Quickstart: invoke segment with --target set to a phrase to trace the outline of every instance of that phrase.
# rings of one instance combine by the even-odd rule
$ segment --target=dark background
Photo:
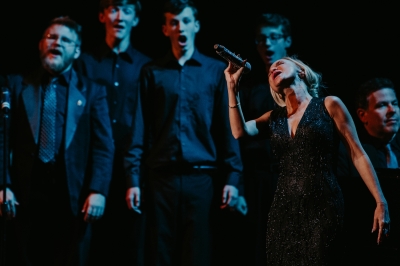
[[[211,56],[218,58],[213,49],[215,43],[221,44],[245,58],[252,64],[253,71],[245,78],[249,79],[256,73],[263,72],[263,66],[255,50],[253,30],[253,19],[263,12],[278,12],[288,17],[292,23],[293,43],[290,53],[295,54],[314,69],[322,74],[329,93],[341,97],[353,112],[352,101],[354,92],[363,81],[376,76],[390,78],[400,87],[400,78],[398,74],[399,28],[397,7],[394,2],[376,1],[360,4],[348,1],[348,5],[321,1],[316,2],[304,1],[269,1],[251,0],[239,1],[217,0],[197,0],[201,30],[197,36],[196,43],[200,51]],[[1,35],[0,74],[26,72],[38,63],[38,42],[49,21],[56,16],[67,15],[79,22],[83,27],[83,51],[102,41],[104,36],[103,27],[98,21],[98,0],[84,0],[54,1],[44,0],[36,1],[28,0],[16,1],[1,1],[0,31]],[[169,42],[161,33],[161,11],[164,0],[142,0],[143,10],[140,23],[133,31],[132,42],[141,51],[154,58],[161,56],[169,49]]]

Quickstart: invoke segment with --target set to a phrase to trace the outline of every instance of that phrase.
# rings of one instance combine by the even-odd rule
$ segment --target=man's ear
[[[104,12],[99,12],[98,16],[99,20],[101,23],[105,23],[105,17]]]
[[[164,35],[164,36],[169,37],[169,35],[167,27],[164,23],[162,26],[162,31]]]
[[[79,46],[75,48],[74,57],[74,59],[76,59],[80,56],[81,52],[81,50],[80,46]]]
[[[292,39],[291,36],[287,36],[284,41],[285,45],[285,49],[286,49],[290,48],[292,43]]]
[[[137,17],[135,16],[134,20],[133,20],[131,25],[132,27],[136,27],[138,25],[139,21],[139,17]]]
[[[365,124],[367,123],[367,114],[365,110],[361,108],[358,108],[356,112],[358,117],[364,125]]]
[[[195,22],[195,31],[196,33],[199,32],[200,28],[200,22],[201,21],[197,20]]]

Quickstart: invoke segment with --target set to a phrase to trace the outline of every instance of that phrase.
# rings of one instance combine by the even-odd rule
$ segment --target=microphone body
[[[10,93],[8,89],[9,88],[3,87],[2,90],[2,97],[1,108],[4,114],[8,114],[8,113],[10,109]]]
[[[231,62],[234,66],[234,67],[238,69],[242,67],[243,65],[244,60],[240,57],[236,55],[229,50],[223,46],[215,43],[214,48],[217,51],[215,52],[229,62]],[[251,66],[249,62],[247,62],[245,63],[243,73],[245,74],[251,71]]]

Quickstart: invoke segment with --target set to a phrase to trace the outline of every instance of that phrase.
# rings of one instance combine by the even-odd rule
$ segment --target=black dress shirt
[[[381,140],[370,135],[363,129],[359,131],[359,135],[360,141],[372,164],[375,170],[380,169],[387,169],[387,161],[386,157],[385,146],[388,144],[381,141]],[[358,172],[354,166],[352,161],[343,143],[341,143],[339,150],[339,158],[337,172],[338,176],[359,176]],[[399,162],[400,160],[400,148],[397,140],[399,137],[397,134],[390,143],[390,146],[396,157]]]
[[[76,62],[76,69],[86,76],[100,84],[105,86],[107,90],[107,97],[115,147],[116,162],[120,162],[118,166],[114,165],[114,170],[123,171],[123,157],[130,146],[136,148],[142,144],[143,140],[142,129],[136,131],[137,128],[143,128],[143,124],[139,96],[139,79],[142,66],[150,61],[150,58],[129,45],[126,51],[118,54],[114,52],[104,43],[91,53],[83,53]],[[131,152],[129,163],[136,166],[131,168],[132,171],[128,181],[128,186],[139,186],[139,169],[141,154],[141,148]],[[138,133],[133,134],[135,138],[131,139],[132,130]]]
[[[241,176],[242,168],[238,141],[233,138],[229,123],[226,81],[223,72],[226,66],[223,62],[203,55],[196,50],[191,58],[182,67],[170,52],[163,58],[144,67],[141,81],[141,85],[144,101],[144,114],[148,140],[148,155],[145,162],[149,167],[154,169],[162,167],[182,167],[193,165],[209,166],[221,168],[227,175],[227,184],[237,186]]]

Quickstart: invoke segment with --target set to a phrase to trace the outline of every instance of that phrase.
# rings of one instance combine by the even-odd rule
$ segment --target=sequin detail
[[[279,160],[280,174],[274,199],[269,215],[267,235],[267,265],[330,265],[335,254],[335,250],[343,225],[344,206],[342,192],[333,173],[339,138],[333,121],[326,109],[324,103],[324,98],[312,98],[299,123],[295,136],[292,138],[289,133],[286,108],[278,108],[272,112],[270,123],[270,134],[273,153]]]

